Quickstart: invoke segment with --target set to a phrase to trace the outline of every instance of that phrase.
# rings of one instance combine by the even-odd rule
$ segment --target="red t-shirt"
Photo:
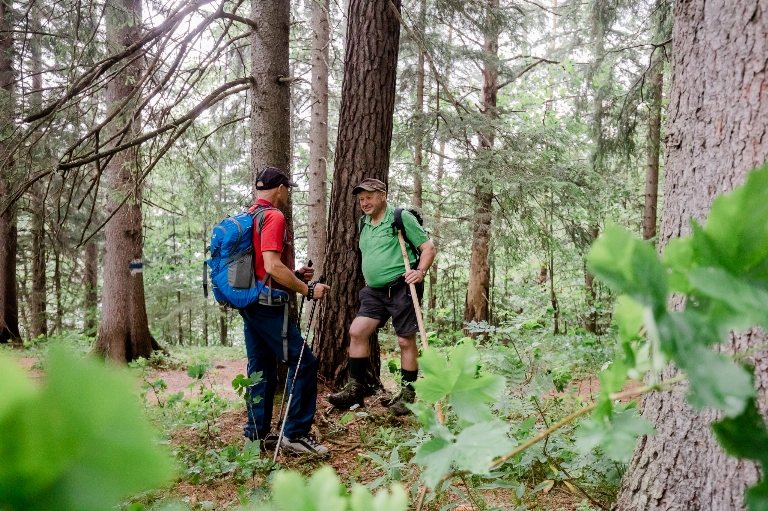
[[[256,258],[254,262],[257,280],[261,281],[266,273],[263,256],[263,251],[276,251],[281,253],[281,260],[289,269],[293,270],[293,253],[290,234],[287,230],[284,214],[276,209],[271,209],[264,212],[264,223],[260,237],[255,224],[253,231],[253,243]],[[270,202],[260,198],[248,211],[253,212],[259,205],[274,207]],[[272,284],[275,289],[288,290],[272,279]]]

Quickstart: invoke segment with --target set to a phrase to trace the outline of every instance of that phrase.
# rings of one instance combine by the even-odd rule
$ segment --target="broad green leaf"
[[[368,490],[361,486],[354,486],[350,499],[350,511],[405,511],[408,507],[408,497],[405,491],[400,485],[393,484],[388,491],[381,489],[373,497]]]
[[[517,444],[507,436],[511,427],[505,422],[498,420],[473,425],[463,430],[458,436],[454,442],[441,438],[435,438],[421,445],[411,461],[426,467],[422,473],[422,479],[430,488],[434,488],[440,481],[443,476],[451,472],[454,467],[459,470],[466,470],[476,474],[488,474],[490,464],[495,458],[507,453]]]
[[[656,315],[665,311],[668,288],[666,270],[657,257],[653,246],[636,238],[625,229],[612,225],[606,228],[603,234],[592,246],[587,256],[589,271],[616,290],[627,295],[643,305],[652,307]]]
[[[747,328],[756,324],[763,326],[768,326],[768,291],[751,285],[735,277],[721,268],[706,267],[693,269],[689,274],[689,279],[692,286],[696,288],[699,292],[724,303],[732,312],[729,323],[732,328]]]
[[[764,281],[768,280],[768,213],[768,164],[759,169],[750,172],[744,185],[737,188],[729,194],[723,195],[714,200],[704,231],[694,233],[694,244],[697,259],[705,266],[719,266],[738,276],[749,274]]]
[[[743,412],[748,401],[756,395],[750,374],[744,369],[722,355],[702,346],[694,346],[677,359],[677,365],[686,372],[690,383],[687,401],[696,408],[710,407],[720,410],[728,417],[735,417]]]
[[[765,421],[757,408],[755,399],[751,398],[747,403],[742,413],[733,417],[727,417],[720,421],[712,423],[712,427],[721,446],[732,456],[760,461],[764,467],[768,467],[768,432]]]
[[[644,306],[626,295],[620,295],[617,300],[617,304],[614,312],[614,316],[619,329],[619,333],[622,340],[626,342],[630,342],[639,339],[639,332],[643,325],[643,314]]]
[[[435,437],[419,446],[414,457],[410,461],[416,463],[425,467],[421,474],[421,478],[430,488],[434,488],[440,481],[442,477],[450,472],[454,455],[454,444],[443,438]]]
[[[455,446],[455,463],[460,470],[466,470],[476,474],[488,474],[490,463],[496,458],[512,450],[516,444],[508,435],[510,428],[509,424],[497,419],[492,421],[475,424],[461,431],[457,438]]]
[[[346,511],[347,507],[345,499],[342,495],[343,488],[332,468],[325,466],[315,472],[307,481],[299,474],[295,472],[285,471],[279,472],[275,477],[273,488],[273,498],[278,508],[284,511]]]
[[[581,450],[587,451],[595,447],[599,446],[611,460],[623,463],[628,462],[634,449],[637,438],[642,435],[653,434],[655,431],[650,422],[639,416],[634,408],[622,411],[617,411],[609,417],[599,418],[591,418],[582,422],[577,431],[577,444]]]
[[[768,511],[768,482],[763,479],[760,483],[748,489],[745,495],[745,502],[749,510],[750,511]]]
[[[45,386],[39,393],[27,394],[0,421],[0,490],[0,508],[35,510],[51,509],[66,510],[101,510],[112,507],[128,495],[157,487],[168,481],[173,472],[169,456],[154,444],[154,434],[144,417],[142,408],[134,391],[134,383],[126,374],[114,367],[107,367],[92,359],[75,359],[61,349],[51,349]]]
[[[430,404],[446,397],[462,423],[476,423],[490,420],[492,417],[490,408],[485,404],[496,400],[505,387],[505,378],[478,371],[479,357],[477,350],[472,343],[466,342],[455,347],[450,356],[450,364],[435,350],[427,350],[418,361],[424,377],[413,384],[420,398]]]
[[[608,368],[600,373],[599,377],[601,384],[601,393],[607,396],[620,391],[626,384],[627,378],[627,368],[621,359],[617,358]]]
[[[695,266],[694,261],[694,252],[691,237],[685,238],[675,238],[669,241],[664,250],[662,261],[671,270],[668,276],[670,291],[687,293],[690,289],[690,285],[686,274]]]

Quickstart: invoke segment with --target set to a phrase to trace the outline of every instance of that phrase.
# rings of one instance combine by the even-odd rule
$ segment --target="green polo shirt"
[[[366,216],[360,233],[359,246],[362,253],[362,270],[366,283],[372,287],[383,287],[405,273],[403,258],[397,233],[393,231],[392,224],[394,220],[394,207],[389,204],[382,219],[376,226],[372,225],[370,216]],[[402,210],[402,219],[407,236],[417,248],[430,239],[413,214],[406,210]],[[417,258],[406,242],[406,248],[412,269]]]

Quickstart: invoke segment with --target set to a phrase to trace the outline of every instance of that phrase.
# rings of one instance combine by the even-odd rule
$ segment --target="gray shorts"
[[[419,332],[418,324],[409,286],[401,278],[390,286],[379,288],[365,287],[359,292],[360,306],[357,316],[380,320],[379,328],[383,327],[387,320],[391,317],[396,334],[401,337],[408,337]],[[416,283],[416,287],[419,303],[423,295],[424,283]]]

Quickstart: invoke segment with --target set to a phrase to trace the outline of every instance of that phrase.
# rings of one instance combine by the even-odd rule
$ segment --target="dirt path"
[[[211,384],[214,390],[220,395],[229,399],[234,400],[240,399],[234,390],[231,383],[238,374],[245,374],[247,363],[246,358],[241,360],[212,361],[213,366],[206,374],[203,381],[207,384]],[[168,388],[165,390],[166,395],[176,394],[180,391],[184,392],[186,397],[193,394],[193,389],[186,387],[191,383],[195,381],[195,379],[187,375],[186,370],[153,370],[148,373],[148,379],[152,380],[158,378],[164,380]]]

